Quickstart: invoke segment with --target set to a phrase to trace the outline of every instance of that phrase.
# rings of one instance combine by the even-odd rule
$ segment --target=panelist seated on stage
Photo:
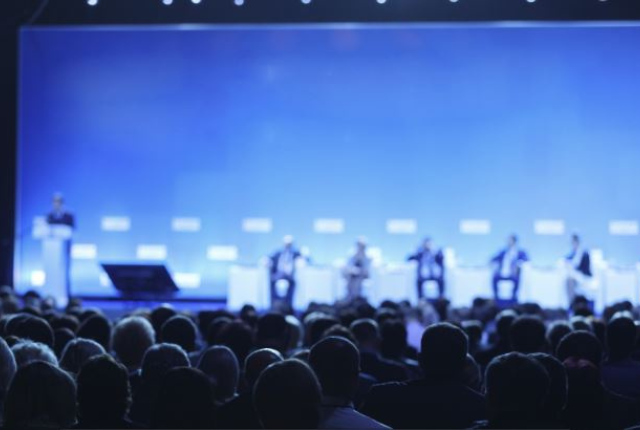
[[[270,275],[270,285],[271,303],[272,305],[279,301],[283,301],[290,307],[292,307],[296,284],[295,275],[296,265],[298,261],[307,259],[294,245],[294,240],[292,236],[288,235],[283,238],[283,247],[275,252],[269,257]],[[278,284],[283,282],[287,284],[285,293],[282,297],[278,289]]]
[[[417,288],[418,300],[424,297],[423,286],[426,281],[435,281],[438,287],[438,298],[443,298],[445,289],[444,276],[444,256],[442,251],[434,249],[431,238],[427,237],[417,251],[408,257],[407,261],[417,261]]]
[[[498,285],[500,281],[510,281],[513,285],[511,299],[516,302],[520,283],[521,268],[523,263],[529,260],[527,253],[518,246],[518,239],[516,235],[510,235],[507,241],[507,246],[490,260],[494,267],[494,271],[492,283],[493,291],[495,300],[499,298],[498,289]]]
[[[590,255],[587,249],[582,246],[580,238],[576,233],[571,236],[571,251],[565,257],[565,262],[567,269],[567,276],[566,285],[569,302],[571,304],[576,296],[584,286],[584,284],[590,280],[592,276],[591,261]]]
[[[348,260],[343,270],[343,275],[347,282],[347,300],[353,300],[362,297],[362,285],[365,279],[370,277],[371,264],[372,262],[371,258],[367,256],[366,251],[367,247],[366,240],[362,237],[357,240],[355,253]]]
[[[64,199],[61,193],[57,193],[53,195],[52,205],[52,209],[47,215],[47,224],[54,225],[65,225],[74,228],[75,226],[75,219],[73,214],[65,209],[64,204]]]

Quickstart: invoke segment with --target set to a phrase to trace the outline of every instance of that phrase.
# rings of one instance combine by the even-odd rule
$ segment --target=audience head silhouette
[[[427,328],[422,335],[419,361],[426,378],[433,379],[440,379],[444,380],[458,377],[463,370],[466,362],[468,350],[468,342],[466,334],[459,328],[449,323],[438,323]]]
[[[346,339],[338,337],[329,337],[320,341],[311,348],[309,358],[309,364],[316,374],[321,386],[324,395],[352,400],[358,388],[360,365],[360,358],[359,353],[355,345]]]
[[[135,370],[139,368],[143,357],[148,348],[154,344],[155,340],[155,332],[150,322],[145,318],[138,316],[131,316],[123,319],[116,324],[113,330],[112,341],[113,350],[121,362],[130,370]]]
[[[182,315],[177,315],[170,318],[162,325],[161,332],[161,338],[163,343],[171,343],[179,345],[188,353],[194,351],[196,348],[197,328],[194,322],[190,319]]]
[[[211,346],[202,355],[198,364],[198,368],[209,378],[214,388],[217,402],[223,403],[231,399],[236,395],[239,379],[239,364],[233,352],[227,346]]]
[[[320,419],[319,411],[321,396],[321,390],[317,378],[308,365],[301,361],[294,359],[290,359],[280,362],[274,363],[262,372],[255,385],[253,392],[253,397],[255,409],[262,424],[266,428],[317,428]]]
[[[252,388],[260,375],[264,370],[272,364],[283,361],[283,358],[279,351],[267,348],[263,348],[255,351],[248,355],[244,364],[244,375],[249,387]]]

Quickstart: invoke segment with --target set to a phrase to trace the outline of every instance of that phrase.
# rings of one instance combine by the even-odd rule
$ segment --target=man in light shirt
[[[428,281],[434,281],[438,287],[438,298],[443,298],[445,289],[444,278],[444,256],[441,250],[434,249],[431,238],[427,237],[417,251],[408,257],[407,261],[417,261],[417,288],[418,300],[424,296],[423,287],[424,283]]]
[[[294,238],[290,235],[286,235],[283,239],[283,247],[270,256],[270,282],[271,302],[272,306],[278,302],[284,301],[289,308],[292,308],[296,284],[295,275],[296,263],[298,259],[302,258],[301,252],[294,247]],[[278,285],[282,283],[286,284],[285,292],[282,296],[278,290]]]

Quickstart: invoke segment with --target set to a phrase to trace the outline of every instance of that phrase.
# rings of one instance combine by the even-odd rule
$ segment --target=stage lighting
[[[244,5],[244,0],[234,0],[234,2],[236,6],[240,6]]]
[[[98,4],[98,0],[87,0],[87,4],[90,6],[96,6]]]
[[[168,6],[172,4],[173,4],[173,0],[162,0],[162,2],[163,4]]]
[[[311,0],[301,0],[302,3],[306,5],[310,4],[311,2]]]
[[[376,0],[378,4],[385,4],[387,0]]]
[[[190,1],[194,4],[200,4],[202,0],[192,0]]]

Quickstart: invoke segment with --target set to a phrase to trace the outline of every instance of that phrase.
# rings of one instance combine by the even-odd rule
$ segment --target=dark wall
[[[537,0],[532,3],[525,0],[461,0],[454,2],[447,0],[389,0],[384,4],[379,4],[374,0],[313,0],[307,6],[299,0],[245,0],[243,6],[236,6],[233,0],[202,0],[202,4],[194,5],[188,0],[175,0],[171,6],[164,6],[160,0],[100,0],[97,6],[91,7],[83,0],[0,0],[0,284],[12,284],[15,210],[16,146],[17,54],[18,30],[21,25],[92,24],[151,24],[188,22],[203,23],[245,23],[348,22],[418,22],[471,21],[601,21],[640,20],[640,0]]]

